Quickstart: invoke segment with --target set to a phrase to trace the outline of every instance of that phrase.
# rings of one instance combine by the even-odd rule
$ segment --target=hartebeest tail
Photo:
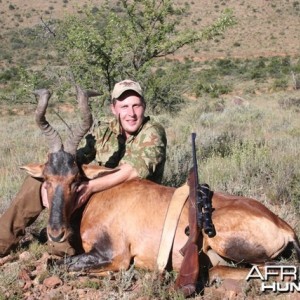
[[[297,256],[298,260],[299,263],[300,261],[300,245],[298,237],[295,235],[294,236],[294,240],[292,241],[294,248],[296,251]]]

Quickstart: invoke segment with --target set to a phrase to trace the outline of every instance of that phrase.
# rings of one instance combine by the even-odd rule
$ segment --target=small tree
[[[57,34],[56,44],[58,51],[66,57],[70,68],[77,82],[84,86],[95,87],[103,92],[103,99],[107,99],[111,90],[116,82],[125,78],[130,78],[141,81],[147,93],[147,85],[151,86],[152,95],[158,97],[159,91],[153,92],[155,83],[158,79],[153,75],[155,71],[154,66],[155,59],[169,55],[186,45],[191,45],[199,41],[221,33],[234,22],[231,13],[227,12],[211,26],[200,33],[189,29],[178,29],[182,16],[187,9],[175,8],[172,0],[120,0],[120,5],[117,9],[111,6],[107,0],[99,9],[95,7],[85,11],[84,17],[72,16],[60,24]],[[155,101],[147,98],[151,104]],[[172,107],[172,103],[168,103],[167,107]],[[178,103],[178,96],[175,102]],[[173,99],[166,99],[167,102]]]

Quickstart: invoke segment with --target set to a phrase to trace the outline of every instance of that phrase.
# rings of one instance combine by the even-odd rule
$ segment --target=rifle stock
[[[195,292],[196,287],[196,283],[198,279],[199,273],[199,261],[198,248],[200,240],[201,233],[201,229],[198,227],[197,220],[196,195],[197,195],[195,176],[195,172],[192,168],[189,173],[188,180],[188,184],[190,188],[189,199],[189,213],[188,217],[189,223],[189,237],[187,242],[184,246],[180,251],[183,256],[184,256],[180,270],[175,283],[175,288],[181,289],[186,297]]]

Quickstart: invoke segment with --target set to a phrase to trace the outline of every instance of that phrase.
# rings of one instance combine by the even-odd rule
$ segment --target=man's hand
[[[74,211],[75,210],[85,204],[88,200],[94,191],[93,190],[93,180],[89,180],[91,181],[87,181],[83,182],[78,186],[77,191],[76,203],[74,207]]]
[[[82,182],[78,187],[76,191],[77,193],[76,201],[74,206],[74,210],[80,207],[86,203],[89,199],[93,193],[99,192],[113,187],[121,183],[131,179],[138,178],[138,174],[136,170],[132,166],[128,164],[123,164],[118,167],[118,169],[103,176],[92,179],[88,181]]]

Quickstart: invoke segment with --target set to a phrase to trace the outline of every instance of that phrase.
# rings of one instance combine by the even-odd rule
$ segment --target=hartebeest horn
[[[45,134],[47,141],[49,145],[49,152],[52,153],[59,151],[62,147],[62,141],[60,136],[56,130],[49,124],[45,117],[46,110],[48,105],[48,102],[51,96],[51,92],[49,90],[45,89],[39,89],[41,90],[36,90],[32,93],[37,97],[38,103],[35,114],[35,119],[37,124],[41,130],[43,134]]]
[[[78,146],[81,140],[86,133],[87,133],[91,126],[93,122],[92,114],[89,107],[88,102],[88,98],[100,95],[99,92],[82,90],[79,86],[76,86],[78,104],[79,110],[80,108],[82,122],[75,128],[74,132],[71,132],[66,141],[64,148],[65,151],[71,154],[75,155]]]

